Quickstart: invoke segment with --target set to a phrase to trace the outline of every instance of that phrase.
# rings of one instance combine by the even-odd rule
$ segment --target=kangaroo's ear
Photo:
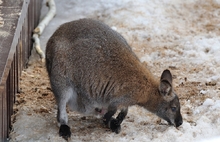
[[[161,81],[165,80],[166,81],[172,86],[172,76],[170,71],[168,70],[164,70],[161,76],[161,80],[160,78]]]
[[[175,95],[172,90],[172,76],[169,70],[164,70],[161,76],[160,82],[159,89],[160,94],[163,96],[166,101],[171,101],[175,96]]]

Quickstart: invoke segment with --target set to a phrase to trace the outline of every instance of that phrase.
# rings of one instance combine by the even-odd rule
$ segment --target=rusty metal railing
[[[16,98],[14,97],[19,90],[19,80],[22,70],[26,65],[31,52],[32,46],[32,42],[31,38],[33,29],[37,26],[39,19],[40,12],[42,0],[2,0],[2,3],[0,5],[0,141],[7,141],[11,125],[11,116],[13,113],[13,105]]]

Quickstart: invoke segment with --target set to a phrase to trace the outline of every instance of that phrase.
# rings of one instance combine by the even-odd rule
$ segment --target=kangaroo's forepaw
[[[59,131],[59,135],[64,138],[64,139],[68,141],[68,137],[69,139],[71,135],[70,127],[67,125],[61,125]]]
[[[119,125],[118,122],[116,119],[112,119],[110,122],[110,129],[117,134],[120,133],[121,129],[120,123]]]

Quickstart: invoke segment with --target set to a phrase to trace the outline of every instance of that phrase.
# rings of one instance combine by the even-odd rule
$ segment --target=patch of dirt
[[[26,69],[23,70],[22,73],[20,80],[20,90],[16,97],[14,108],[14,115],[13,120],[16,121],[16,114],[18,110],[24,108],[22,107],[27,106],[28,110],[27,112],[30,116],[34,113],[35,113],[43,115],[47,115],[48,113],[52,113],[52,109],[54,108],[55,104],[55,100],[52,92],[51,89],[48,77],[44,63],[43,63],[39,61],[31,65]]]

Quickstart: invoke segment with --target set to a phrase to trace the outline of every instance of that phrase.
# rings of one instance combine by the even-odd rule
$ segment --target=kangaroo
[[[69,22],[62,25],[56,30],[47,43],[46,52],[46,66],[50,80],[52,90],[56,99],[58,107],[57,119],[60,127],[58,134],[67,140],[71,135],[70,127],[68,125],[68,118],[66,110],[67,104],[71,110],[79,112],[86,115],[93,114],[102,116],[104,124],[114,132],[119,133],[121,129],[120,125],[128,113],[128,107],[134,105],[138,105],[143,107],[165,120],[171,125],[177,127],[182,124],[182,117],[180,111],[180,105],[178,97],[175,93],[172,86],[172,76],[169,70],[164,70],[159,81],[155,79],[149,70],[144,67],[124,38],[118,33],[102,22],[90,19],[82,19],[70,22]],[[116,118],[113,117],[117,110],[120,110]]]

